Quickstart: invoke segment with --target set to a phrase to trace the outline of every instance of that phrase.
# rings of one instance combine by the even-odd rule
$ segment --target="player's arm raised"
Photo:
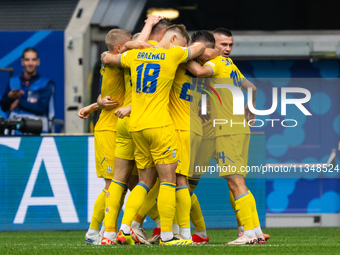
[[[137,38],[136,41],[144,41],[146,42],[148,40],[152,30],[153,26],[154,26],[164,17],[153,15],[151,15],[146,21],[145,19],[145,24],[140,34]]]
[[[194,75],[198,77],[210,77],[213,75],[213,71],[212,68],[206,65],[202,66],[197,63],[196,61],[192,60],[190,60],[187,64],[187,69]]]
[[[191,44],[188,48],[190,49],[189,54],[190,54],[189,59],[190,60],[195,58],[199,56],[203,53],[206,48],[204,44],[198,42]]]

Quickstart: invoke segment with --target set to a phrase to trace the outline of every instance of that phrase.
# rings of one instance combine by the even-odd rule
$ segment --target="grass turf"
[[[262,245],[228,246],[223,244],[227,241],[231,241],[237,237],[237,231],[230,229],[224,230],[216,229],[207,231],[210,238],[210,243],[206,245],[184,246],[134,245],[136,246],[90,246],[84,244],[84,239],[85,231],[32,231],[10,232],[0,232],[0,254],[95,254],[153,254],[227,254],[290,254],[294,253],[299,254],[340,254],[340,228],[295,228],[291,229],[264,229],[264,232],[270,234],[271,238],[266,244]],[[148,234],[152,233],[148,230]]]

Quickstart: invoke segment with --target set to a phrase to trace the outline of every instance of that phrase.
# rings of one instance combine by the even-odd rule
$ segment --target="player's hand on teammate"
[[[152,15],[147,19],[145,21],[146,24],[150,24],[152,26],[156,25],[159,21],[163,19],[163,17],[154,15]]]
[[[82,119],[87,119],[89,116],[93,111],[91,108],[90,104],[89,106],[84,107],[78,112],[78,116]]]
[[[103,63],[103,60],[105,56],[110,52],[108,51],[104,51],[101,55],[101,63]]]
[[[255,124],[256,120],[256,115],[249,110],[248,104],[246,104],[245,109],[245,117],[249,125],[252,126]],[[254,108],[256,109],[255,105],[254,103]]]
[[[111,110],[119,106],[119,103],[111,98],[110,96],[105,96],[103,99],[100,94],[97,99],[97,102],[100,108],[100,109]]]
[[[120,118],[122,119],[127,116],[131,113],[131,105],[129,106],[120,108],[115,111],[115,115]]]

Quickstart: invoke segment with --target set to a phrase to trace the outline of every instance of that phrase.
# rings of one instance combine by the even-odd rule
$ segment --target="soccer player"
[[[160,219],[158,211],[156,202],[158,194],[159,188],[159,180],[158,178],[155,184],[146,197],[142,207],[135,217],[132,223],[131,227],[133,234],[134,239],[138,242],[146,244],[155,243],[159,241],[160,235]],[[149,36],[147,42],[148,43],[154,46],[159,43],[163,37],[166,28],[172,24],[168,19],[162,18],[157,24],[153,26]],[[147,236],[144,229],[142,227],[143,222],[147,213],[156,224],[156,228],[153,229],[153,234],[149,239]],[[144,27],[142,31],[146,36],[149,32],[144,30],[149,29]],[[137,38],[142,41],[145,38]]]
[[[250,132],[248,124],[240,125],[235,123],[246,123],[247,118],[247,123],[252,124],[251,120],[255,118],[246,105],[245,110],[245,115],[232,115],[233,98],[231,92],[227,89],[221,89],[218,91],[222,102],[222,106],[211,105],[212,109],[212,119],[226,119],[236,124],[232,125],[216,125],[215,129],[216,141],[216,151],[218,155],[218,163],[221,168],[228,166],[232,170],[227,170],[219,173],[221,177],[226,178],[230,189],[234,198],[234,206],[237,218],[244,229],[244,234],[234,241],[226,243],[235,245],[244,244],[255,244],[259,242],[265,242],[258,217],[255,200],[245,183],[245,178],[246,172],[243,172],[241,167],[247,165],[248,157],[248,149],[250,137]],[[251,82],[247,80],[233,63],[231,59],[219,56],[214,59],[207,62],[203,67],[192,61],[188,64],[188,69],[196,75],[200,77],[211,77],[215,79],[209,83],[214,86],[215,83],[225,84],[231,84],[240,89],[245,89],[252,88],[253,98],[253,103],[255,106],[256,92],[256,88]],[[226,54],[230,54],[230,51],[226,50]],[[221,55],[223,50],[220,50]]]
[[[169,112],[168,106],[170,90],[178,65],[203,53],[205,47],[201,43],[188,47],[175,47],[177,46],[186,46],[189,38],[183,25],[172,25],[166,29],[164,36],[157,47],[143,50],[132,50],[118,56],[107,54],[103,61],[113,62],[124,67],[130,67],[133,87],[132,94],[132,108],[130,120],[130,131],[136,147],[135,154],[139,176],[139,183],[133,190],[128,199],[120,231],[117,236],[117,241],[124,243],[129,239],[131,222],[141,207],[146,195],[155,182],[158,174],[160,181],[160,188],[157,202],[161,225],[161,236],[160,245],[183,245],[192,243],[193,241],[174,238],[172,231],[172,224],[175,212],[175,196],[176,178],[175,171],[177,166],[178,156],[177,138]],[[157,168],[157,173],[154,171],[153,165]]]
[[[198,103],[200,99],[200,94],[194,86],[190,84],[192,75],[188,72],[187,72],[185,64],[181,64],[177,70],[173,84],[170,93],[170,99],[169,110],[178,137],[180,165],[176,170],[177,179],[176,198],[176,215],[177,221],[180,226],[178,230],[173,229],[173,233],[176,234],[184,239],[190,239],[190,220],[191,198],[195,198],[195,204],[199,204],[196,195],[189,192],[187,180],[187,177],[190,176],[193,168],[195,156],[195,148],[198,147],[201,140],[202,133],[202,129],[199,116],[198,115],[199,108]],[[209,34],[213,41],[210,45],[204,44],[211,49],[207,48],[202,56],[203,57],[211,58],[209,50],[214,52],[216,57],[218,53],[214,48],[214,37],[210,32]],[[145,217],[147,210],[142,211],[141,209],[136,216],[140,221]],[[145,203],[142,208],[148,206]],[[133,226],[131,232],[135,232]],[[154,191],[151,190],[148,195]],[[196,223],[196,219],[192,221]],[[154,199],[154,204],[157,204]],[[204,229],[200,229],[205,231],[205,225]],[[207,236],[204,237],[208,240]],[[192,196],[190,199],[190,193]]]
[[[101,238],[99,231],[100,225],[104,219],[104,215],[106,195],[113,176],[116,135],[116,131],[117,117],[114,113],[114,108],[110,107],[108,108],[103,108],[98,121],[95,127],[95,159],[96,163],[97,177],[105,179],[105,187],[96,200],[90,226],[85,236],[86,243],[93,244],[100,244]],[[113,98],[120,104],[122,104],[124,100],[124,82],[123,69],[117,66],[113,67],[102,66],[101,71],[101,95],[105,100],[109,101]],[[104,40],[110,52],[117,54],[124,44],[131,39],[131,34],[127,31],[120,29],[111,29]],[[80,110],[79,116],[84,118],[90,114],[93,110],[97,110],[100,106],[96,103]]]
[[[220,52],[221,56],[226,57],[224,58],[229,58],[230,55],[233,47],[233,36],[231,31],[227,29],[223,28],[218,28],[214,31],[214,35],[216,42],[216,47]],[[231,204],[235,212],[235,206],[234,199],[233,195],[231,191],[229,191],[229,196]],[[242,236],[244,232],[243,229],[242,225],[240,224],[239,220],[237,220],[238,222],[239,236]],[[265,238],[266,242],[270,237],[271,236],[267,234],[263,234]],[[251,117],[247,116],[247,120]],[[246,112],[247,115],[250,112]],[[262,241],[258,241],[262,243],[264,242]]]

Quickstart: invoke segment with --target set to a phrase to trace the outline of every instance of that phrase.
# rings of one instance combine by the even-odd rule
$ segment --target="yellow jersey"
[[[131,72],[132,88],[132,105],[130,119],[130,131],[138,131],[150,128],[164,127],[173,124],[169,111],[169,95],[178,65],[187,61],[190,55],[190,49],[186,47],[179,47],[169,48],[171,49],[151,48],[140,50],[130,50],[120,55],[119,59],[121,66],[130,68]]]
[[[148,40],[147,43],[152,44],[154,46],[158,44],[158,41],[151,39],[152,40]]]
[[[186,130],[194,132],[197,134],[202,136],[202,126],[200,117],[198,115],[199,107],[199,103],[201,95],[197,90],[197,88],[193,82],[192,78],[197,78],[189,72],[184,64],[181,64],[178,68],[175,77],[170,93],[170,114],[174,124],[175,129],[180,130]]]
[[[125,90],[123,69],[118,66],[113,66],[113,67],[102,65],[100,72],[101,74],[101,95],[103,99],[106,96],[111,96],[112,99],[119,102],[119,106],[116,109],[122,105],[124,101],[124,90]],[[116,126],[118,118],[114,113],[115,109],[109,110],[102,109],[100,115],[99,119],[95,126],[95,131],[116,131]]]
[[[125,94],[123,107],[125,107],[131,105],[132,97],[131,92],[132,94],[132,87],[131,76],[130,69],[128,68],[124,68],[124,74],[125,90]]]
[[[215,125],[215,135],[218,136],[226,135],[243,134],[250,134],[250,130],[246,120],[244,114],[240,115],[233,115],[233,98],[232,94],[229,89],[225,88],[216,89],[216,90],[222,101],[222,106],[218,100],[214,100],[216,101],[210,100],[210,105],[211,109],[212,119],[218,119],[228,122],[224,124]],[[245,78],[230,58],[226,58],[219,56],[215,58],[206,62],[204,66],[209,66],[213,72],[212,79],[209,79],[209,82],[214,88],[215,84],[220,84],[233,85],[240,89],[242,84],[245,80]]]

